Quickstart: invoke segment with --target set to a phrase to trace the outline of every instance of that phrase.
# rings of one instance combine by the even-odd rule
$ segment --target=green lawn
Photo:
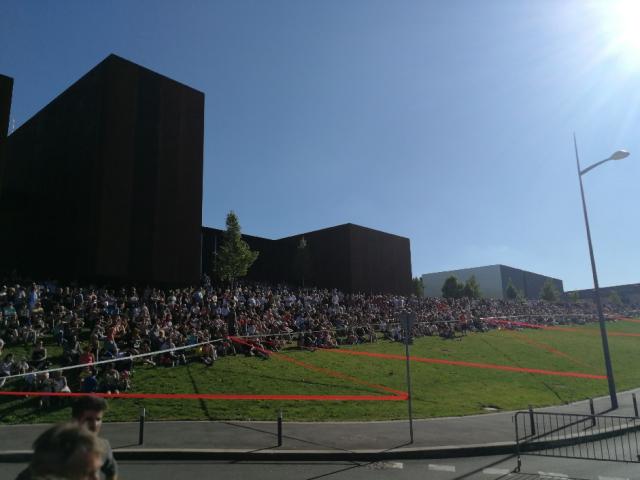
[[[607,380],[575,378],[480,368],[412,362],[413,408],[415,417],[431,417],[483,413],[488,407],[504,410],[559,404],[607,394]],[[134,392],[151,393],[299,394],[304,395],[388,395],[373,387],[355,383],[348,379],[338,378],[274,357],[269,360],[237,356],[222,358],[211,368],[195,363],[174,368],[138,366],[133,376]],[[601,344],[597,325],[591,324],[572,331],[534,330],[513,331],[497,330],[482,334],[472,334],[456,341],[430,337],[417,339],[411,347],[411,356],[528,368],[604,375]],[[273,420],[281,407],[287,420],[374,420],[407,418],[407,404],[402,401],[281,401],[229,400],[155,400],[111,399],[108,419],[112,421],[136,420],[140,406],[146,406],[149,420],[174,419],[197,420]],[[406,391],[405,364],[402,360],[349,355],[328,351],[307,352],[291,349],[284,352],[293,359],[398,390]],[[640,336],[614,336],[615,332],[640,334],[640,323],[626,322],[609,324],[611,354],[617,387],[620,391],[640,386],[640,369]],[[38,408],[36,400],[0,396],[0,421],[7,423],[50,422],[68,418],[69,407],[58,406],[43,410]],[[382,354],[404,355],[404,345],[380,340],[374,344],[343,348]],[[13,353],[23,354],[22,348],[12,348]],[[59,351],[50,348],[50,353],[57,355]]]

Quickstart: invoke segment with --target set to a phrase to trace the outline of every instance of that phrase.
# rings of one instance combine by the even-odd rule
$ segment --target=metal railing
[[[530,411],[516,412],[515,420],[517,464],[516,472],[520,472],[521,454],[552,457],[634,463],[640,463],[640,444],[638,430],[640,430],[640,418],[603,415],[538,412]]]

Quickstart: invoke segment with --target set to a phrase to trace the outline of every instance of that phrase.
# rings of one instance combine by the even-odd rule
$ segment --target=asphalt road
[[[120,462],[121,479],[158,480],[224,478],[228,480],[252,478],[263,480],[333,480],[360,479],[375,480],[380,479],[403,480],[411,479],[446,480],[498,480],[571,479],[604,480],[640,479],[640,464],[631,464],[582,460],[571,460],[529,456],[524,456],[521,473],[511,473],[517,464],[514,456],[478,457],[436,460],[393,461],[370,463],[338,462],[283,462],[279,463],[243,462]],[[13,479],[25,465],[19,464],[1,464],[0,469],[0,479]]]

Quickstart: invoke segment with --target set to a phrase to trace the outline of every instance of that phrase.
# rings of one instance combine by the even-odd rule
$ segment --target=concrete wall
[[[515,287],[522,292],[527,299],[539,299],[542,288],[547,280],[551,280],[560,296],[564,293],[562,280],[510,267],[504,265],[500,265],[503,291],[506,291],[510,278]]]
[[[459,282],[465,283],[474,275],[479,285],[483,297],[492,298],[503,298],[503,294],[500,267],[499,265],[491,265],[482,267],[463,269],[426,274],[422,275],[422,278],[424,286],[425,296],[432,297],[442,297],[442,287],[446,279],[451,276],[455,276]]]
[[[607,302],[613,290],[617,292],[623,302],[627,303],[640,304],[640,284],[626,284],[617,286],[603,287],[600,288],[600,295],[603,302]],[[578,290],[566,292],[567,296],[573,293],[578,293],[579,299],[586,300],[594,300],[594,289],[585,289],[583,290]]]
[[[425,296],[437,297],[442,296],[442,285],[447,278],[453,275],[462,283],[466,282],[471,276],[475,276],[480,288],[483,297],[502,299],[506,298],[505,293],[510,279],[516,289],[523,292],[526,298],[533,299],[538,299],[543,285],[548,278],[554,283],[560,295],[563,293],[563,284],[561,280],[503,265],[492,265],[481,267],[426,274],[422,276],[425,287]]]

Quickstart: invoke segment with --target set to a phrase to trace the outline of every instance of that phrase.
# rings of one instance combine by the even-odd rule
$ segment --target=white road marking
[[[510,473],[510,469],[490,468],[486,468],[488,469],[484,469],[482,473],[490,475],[506,475]]]
[[[598,479],[601,480],[629,480],[628,478],[614,477],[599,476]]]
[[[428,467],[429,470],[440,471],[453,472],[457,471],[456,470],[455,466],[449,465],[445,465],[429,464]]]
[[[568,474],[549,472],[545,472],[539,471],[538,474],[540,477],[547,478],[568,478]]]
[[[393,469],[403,469],[403,463],[399,462],[375,462],[368,465],[367,468],[376,470]]]

